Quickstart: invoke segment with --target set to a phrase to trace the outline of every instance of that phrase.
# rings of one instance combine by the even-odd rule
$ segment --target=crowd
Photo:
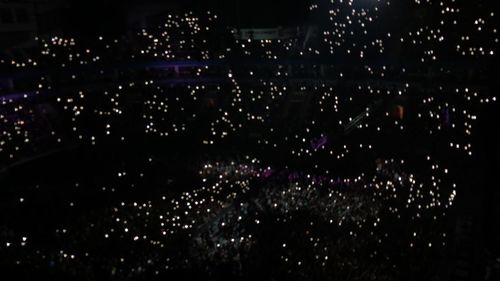
[[[29,57],[0,57],[0,70],[6,72],[7,86],[0,88],[0,169],[14,174],[17,166],[28,174],[37,168],[22,166],[40,157],[45,167],[59,161],[67,162],[66,169],[97,166],[89,171],[72,171],[51,182],[36,177],[9,182],[7,173],[0,237],[0,265],[19,274],[45,274],[59,279],[146,280],[175,276],[219,280],[223,278],[277,280],[447,280],[442,274],[451,267],[449,215],[464,178],[464,169],[474,161],[475,151],[472,140],[482,109],[496,103],[494,84],[498,45],[496,11],[484,0],[476,8],[458,1],[413,1],[405,4],[388,1],[317,1],[310,4],[310,23],[297,28],[293,37],[266,39],[241,39],[214,11],[169,14],[132,34],[112,40],[98,35],[94,42],[80,42],[74,38],[38,38],[39,46]]]

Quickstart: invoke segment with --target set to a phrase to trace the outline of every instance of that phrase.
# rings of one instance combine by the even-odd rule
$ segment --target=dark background
[[[272,27],[278,25],[295,25],[304,22],[307,18],[308,7],[311,0],[294,0],[291,6],[289,0],[211,0],[207,1],[195,0],[186,0],[182,1],[176,0],[163,1],[153,0],[139,1],[135,0],[104,0],[100,1],[94,0],[85,1],[77,0],[73,0],[68,2],[63,19],[67,31],[84,35],[90,35],[97,33],[103,34],[110,33],[121,33],[127,30],[127,14],[134,13],[134,9],[152,6],[162,6],[181,11],[186,10],[205,10],[209,8],[216,11],[222,15],[227,25],[231,26],[250,27]]]

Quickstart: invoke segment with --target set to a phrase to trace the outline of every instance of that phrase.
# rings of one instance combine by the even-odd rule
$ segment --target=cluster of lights
[[[48,66],[57,71],[39,76],[25,93],[0,95],[0,159],[8,164],[29,155],[76,143],[96,145],[104,139],[126,142],[130,116],[139,115],[140,133],[169,139],[197,135],[196,142],[209,149],[220,149],[229,141],[245,141],[257,149],[305,164],[309,172],[294,172],[293,168],[267,166],[265,161],[248,154],[234,161],[206,161],[199,172],[200,185],[174,195],[165,193],[150,200],[123,201],[106,209],[104,219],[95,218],[90,228],[102,239],[142,243],[155,250],[166,249],[180,234],[192,238],[192,246],[202,260],[215,260],[218,253],[225,253],[222,263],[258,243],[256,231],[270,213],[276,224],[294,221],[302,211],[314,217],[299,236],[312,251],[315,262],[324,269],[338,261],[334,256],[343,251],[361,251],[363,245],[370,245],[370,258],[382,255],[383,247],[395,239],[386,226],[395,222],[410,226],[404,231],[406,247],[414,250],[418,244],[433,248],[446,245],[446,232],[424,234],[419,227],[423,221],[443,222],[456,197],[458,188],[454,180],[458,168],[442,157],[451,153],[466,160],[473,156],[472,136],[482,107],[496,102],[496,98],[487,88],[460,81],[426,83],[429,78],[439,77],[450,78],[455,72],[442,61],[453,56],[487,59],[497,55],[498,35],[494,13],[486,10],[472,20],[460,18],[464,10],[454,1],[430,1],[414,0],[414,4],[439,11],[432,23],[417,23],[408,31],[380,28],[383,19],[381,12],[394,6],[390,1],[335,0],[328,3],[313,3],[308,9],[319,16],[319,33],[311,35],[316,28],[304,29],[305,37],[253,40],[234,39],[226,49],[218,50],[213,43],[217,18],[213,13],[169,15],[161,26],[140,30],[136,48],[119,55],[138,65],[148,58],[155,63],[132,67],[131,74],[123,74],[121,69],[108,70],[102,62],[110,59],[123,42],[99,37],[92,48],[79,44],[76,39],[55,37],[48,40],[40,39],[40,55],[25,59],[1,59],[0,65],[14,69],[38,70]],[[358,161],[374,161],[369,155],[387,153],[387,142],[391,137],[405,139],[413,133],[426,140],[448,136],[442,154],[394,159],[378,160],[375,169],[362,169],[355,175],[345,175],[334,168]],[[146,271],[144,264],[155,264],[154,273],[188,266],[173,254],[164,260],[153,256],[127,267],[124,256],[113,262],[120,270],[135,275]],[[279,241],[281,261],[294,273],[306,264],[305,258],[295,255],[288,241]],[[345,249],[314,232],[318,225],[328,225],[346,236],[352,249]],[[46,112],[60,109],[70,129],[39,130],[50,126]],[[17,238],[1,237],[1,251],[29,245],[33,239],[20,232]],[[89,253],[59,248],[55,254],[61,263],[89,258]],[[115,182],[125,183],[133,174],[144,179],[146,171],[112,171]],[[309,59],[334,59],[340,57],[356,66],[357,72],[342,64],[308,63]],[[71,236],[76,230],[64,225],[54,231],[61,240]],[[408,65],[394,66],[390,61],[392,51],[408,59]],[[250,203],[237,200],[256,188],[259,195]],[[261,63],[231,64],[231,58],[249,58]],[[116,193],[117,187],[101,186],[101,193]],[[38,106],[35,101],[40,97],[49,100],[45,109]],[[75,66],[89,66],[93,74],[87,74]],[[18,203],[24,206],[30,202],[21,196]],[[286,63],[288,58],[298,59],[300,64]],[[41,259],[48,259],[48,254],[38,250]],[[392,147],[388,152],[396,155],[400,148]],[[377,58],[389,60],[381,66]],[[254,132],[258,137],[242,139]],[[427,74],[427,66],[437,73]],[[74,199],[66,205],[75,207]],[[427,149],[424,141],[418,148]]]

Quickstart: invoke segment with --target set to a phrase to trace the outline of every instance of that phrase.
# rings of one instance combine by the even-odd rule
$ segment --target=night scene
[[[500,281],[500,70],[500,2],[491,0],[0,0],[0,280],[106,281],[177,280],[234,281]]]

